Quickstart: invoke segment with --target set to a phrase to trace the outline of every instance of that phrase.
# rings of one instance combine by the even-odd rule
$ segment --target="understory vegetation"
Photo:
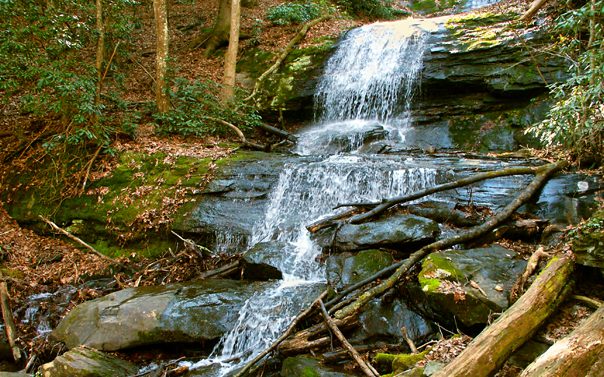
[[[553,31],[557,34],[557,48],[559,53],[571,62],[569,73],[570,77],[566,82],[550,85],[551,92],[556,102],[550,111],[546,119],[528,130],[539,138],[547,148],[560,146],[582,165],[601,165],[603,161],[604,139],[604,46],[602,46],[604,13],[604,0],[589,0],[578,6],[573,6],[573,2],[568,3],[569,10],[556,19]]]

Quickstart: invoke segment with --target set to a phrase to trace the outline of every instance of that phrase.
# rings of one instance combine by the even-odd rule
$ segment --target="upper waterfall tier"
[[[339,45],[334,55],[329,59],[315,96],[315,103],[323,121],[358,119],[369,119],[386,120],[399,111],[404,111],[409,109],[417,79],[422,67],[422,59],[430,30],[437,26],[429,20],[406,19],[401,21],[376,23],[351,30]]]

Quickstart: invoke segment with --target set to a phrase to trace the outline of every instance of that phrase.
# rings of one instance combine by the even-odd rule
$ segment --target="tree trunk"
[[[520,19],[520,20],[524,21],[528,21],[544,6],[547,1],[548,0],[534,0],[529,9],[524,13]]]
[[[191,41],[190,46],[191,49],[204,48],[204,54],[206,57],[211,55],[215,50],[228,43],[231,23],[231,0],[220,0],[218,12],[214,25],[209,33],[200,34]]]
[[[235,82],[236,68],[239,40],[240,16],[240,0],[231,0],[231,17],[230,24],[229,43],[227,51],[225,55],[222,100],[224,104],[232,100],[234,96]]]
[[[96,0],[96,25],[98,36],[96,54],[96,62],[97,78],[95,98],[95,106],[98,108],[101,102],[101,96],[103,76],[103,68],[105,45],[105,30],[103,16],[103,7],[102,0]],[[98,117],[95,117],[95,123],[98,121]]]
[[[459,377],[463,376],[484,377],[493,375],[503,364],[512,353],[521,346],[536,332],[539,327],[555,310],[570,291],[573,267],[573,261],[567,256],[553,258],[545,269],[537,278],[524,295],[498,318],[495,322],[480,333],[457,358],[434,375],[434,377]]]
[[[156,84],[155,88],[156,94],[156,102],[157,108],[160,113],[164,113],[168,112],[170,107],[167,82],[167,61],[169,50],[168,19],[167,10],[167,5],[166,0],[154,0],[153,3],[156,27],[157,50],[156,57]]]
[[[594,377],[601,376],[604,372],[604,306],[602,306],[570,334],[557,342],[525,369],[520,377],[555,377],[559,376],[574,377]]]

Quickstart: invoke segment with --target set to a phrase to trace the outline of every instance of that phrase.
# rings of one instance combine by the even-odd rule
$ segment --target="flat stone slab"
[[[40,366],[39,373],[44,377],[123,377],[132,376],[136,374],[138,370],[137,366],[129,362],[88,347],[80,346],[57,357],[51,362]]]
[[[242,281],[211,279],[200,282],[151,287],[130,288],[115,292],[103,297],[83,303],[74,308],[59,324],[51,335],[53,339],[64,342],[69,349],[84,345],[104,351],[114,351],[139,346],[167,343],[186,343],[219,338],[233,327],[237,320],[239,311],[246,300],[253,294],[270,283],[253,283]]]

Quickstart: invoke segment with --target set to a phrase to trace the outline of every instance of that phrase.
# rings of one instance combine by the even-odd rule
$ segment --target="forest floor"
[[[3,208],[0,201],[0,260],[3,264],[2,272],[9,287],[10,302],[15,313],[20,346],[30,355],[37,353],[40,360],[49,361],[59,350],[47,348],[44,338],[39,336],[35,323],[28,320],[25,308],[31,296],[55,293],[65,286],[75,287],[66,306],[59,302],[55,308],[45,304],[39,310],[54,315],[49,322],[56,325],[62,314],[81,302],[105,295],[110,291],[128,287],[151,284],[155,281],[146,267],[155,262],[160,262],[162,270],[169,271],[165,283],[190,280],[190,271],[195,270],[202,262],[196,253],[186,250],[176,254],[169,252],[157,260],[123,257],[112,262],[90,252],[60,235],[41,235],[16,223]],[[210,27],[217,9],[217,1],[195,2],[193,13],[189,3],[171,2],[170,14],[173,58],[179,75],[191,79],[207,79],[221,81],[223,55],[206,57],[198,50],[188,49],[188,43],[200,29],[194,25]],[[11,164],[3,163],[0,167],[0,179],[14,173],[20,159],[34,158],[36,151],[29,147],[41,133],[38,120],[15,113],[16,104],[6,104],[0,113],[0,161],[13,157]],[[153,101],[153,81],[154,53],[153,14],[150,2],[146,2],[140,19],[144,26],[134,36],[136,49],[132,55],[131,74],[127,75],[125,84],[126,100],[134,102]],[[159,137],[153,134],[153,127],[147,124],[138,127],[136,140],[116,140],[115,150],[165,151],[170,154],[195,153],[201,157],[230,153],[228,148],[218,147],[219,139],[212,138],[194,139],[175,136]],[[258,20],[265,20],[267,9],[283,2],[276,0],[259,0],[257,6],[242,11],[242,33],[251,37],[242,40],[241,51],[253,46],[273,51],[282,50],[298,30],[300,25],[282,26],[269,26],[267,20],[260,34],[255,34]],[[311,29],[305,40],[309,41],[324,36],[337,36],[343,31],[368,21],[354,20],[340,15]],[[108,278],[111,282],[102,288],[84,283],[95,278]],[[98,158],[96,165],[111,169],[112,157]],[[226,261],[220,260],[204,265],[206,270]],[[193,153],[188,146],[191,142],[198,145]],[[507,3],[516,5],[525,3],[515,0]],[[450,349],[458,350],[460,345],[452,345]]]

